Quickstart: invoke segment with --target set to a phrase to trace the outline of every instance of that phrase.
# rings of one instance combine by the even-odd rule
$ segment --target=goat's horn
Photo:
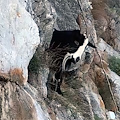
[[[67,60],[72,58],[72,55],[69,53],[67,53],[64,58],[62,64],[62,71],[65,71],[65,67]]]

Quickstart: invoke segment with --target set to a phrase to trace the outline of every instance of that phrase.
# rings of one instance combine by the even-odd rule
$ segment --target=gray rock
[[[102,51],[104,51],[108,53],[108,55],[118,57],[116,58],[120,58],[120,54],[116,51],[109,45],[101,38],[99,39],[98,48]]]
[[[0,55],[1,60],[0,65],[0,73],[4,73],[8,74],[10,71],[15,70],[21,71],[23,72],[22,75],[24,79],[24,82],[25,84],[28,78],[28,71],[27,69],[29,62],[33,55],[39,43],[39,37],[38,28],[37,26],[31,17],[31,15],[25,10],[24,5],[23,7],[19,1],[12,0],[14,1],[6,1],[8,2],[1,1],[0,8],[1,12],[0,23],[0,50],[1,48]]]

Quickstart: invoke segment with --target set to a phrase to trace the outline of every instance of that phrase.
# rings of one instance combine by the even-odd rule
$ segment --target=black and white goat
[[[56,52],[60,49],[61,49],[61,51],[59,54],[62,54],[62,59],[58,59],[59,64],[59,68],[56,70],[55,71],[54,79],[57,81],[57,85],[56,92],[59,92],[57,93],[62,94],[61,89],[60,91],[60,86],[62,82],[62,80],[61,75],[62,71],[67,71],[71,65],[71,63],[75,64],[80,60],[83,53],[85,49],[85,48],[87,45],[92,47],[95,48],[96,48],[95,46],[91,44],[88,40],[89,39],[84,36],[86,35],[80,34],[80,30],[66,31],[61,31],[55,30],[53,33],[53,34],[50,44],[49,50],[52,51],[53,51],[54,57],[55,55],[54,59],[58,57],[57,56]],[[62,52],[63,49],[64,52]],[[55,86],[54,89],[55,91]]]

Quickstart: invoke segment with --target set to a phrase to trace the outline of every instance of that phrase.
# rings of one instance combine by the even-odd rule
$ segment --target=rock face
[[[0,120],[48,120],[49,116],[47,117],[40,106],[39,106],[37,102],[33,97],[34,97],[36,93],[35,92],[32,88],[28,87],[25,87],[30,91],[26,91],[22,85],[26,86],[28,77],[28,70],[27,68],[30,61],[37,47],[40,42],[40,40],[38,28],[36,24],[29,13],[25,10],[26,5],[25,1],[11,0],[4,0],[6,1],[1,0],[0,3],[0,15],[1,13],[0,22]],[[34,94],[30,95],[31,91]]]
[[[96,0],[54,0],[33,0],[29,1],[19,0],[1,0],[0,5],[0,50],[1,48],[0,55],[0,120],[112,120],[120,120],[120,98],[119,94],[120,86],[120,78],[117,74],[110,70],[108,60],[111,56],[120,57],[119,49],[120,43],[119,35],[120,29],[119,9],[118,11],[119,6],[116,1]],[[58,30],[69,30],[80,29],[82,33],[87,32],[87,35],[90,34],[89,41],[96,45],[98,49],[94,49],[87,47],[83,54],[82,59],[77,70],[71,71],[66,73],[62,75],[63,81],[61,87],[63,95],[58,95],[55,91],[51,92],[47,90],[46,82],[53,76],[53,71],[50,70],[48,66],[48,58],[46,50],[48,48],[52,35],[54,28]]]
[[[1,101],[0,105],[1,109],[0,118],[2,120],[6,119],[7,120],[13,119],[18,120],[22,120],[20,119],[26,120],[24,119],[31,120],[35,119],[37,120],[37,116],[34,105],[33,103],[34,103],[33,99],[22,89],[20,89],[18,85],[17,87],[16,84],[8,82],[7,84],[3,84],[3,86],[0,86],[1,89],[0,94]],[[27,102],[26,100],[27,98]],[[8,97],[5,97],[6,96]]]
[[[0,73],[10,74],[13,75],[9,77],[11,77],[16,75],[22,76],[22,80],[21,82],[22,84],[27,82],[28,76],[28,72],[27,67],[29,63],[29,62],[33,55],[39,43],[39,36],[38,29],[35,23],[31,17],[31,16],[25,9],[18,0],[14,0],[12,1],[1,1],[0,8],[1,13],[0,22],[0,50],[1,48],[0,55],[1,60],[0,65]]]

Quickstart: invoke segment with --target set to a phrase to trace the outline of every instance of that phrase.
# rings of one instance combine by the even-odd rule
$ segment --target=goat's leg
[[[59,70],[59,71],[55,73],[56,83],[56,92],[59,94],[63,95],[61,90],[60,87],[62,83],[62,79],[61,74],[62,74],[62,70]]]
[[[56,92],[61,95],[63,95],[63,94],[60,87],[62,83],[62,80],[60,78],[57,83],[57,88]]]

